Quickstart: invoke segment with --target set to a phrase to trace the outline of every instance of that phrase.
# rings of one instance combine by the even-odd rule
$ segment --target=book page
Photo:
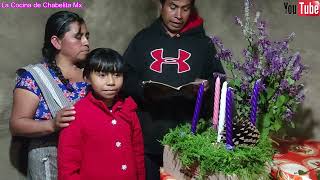
[[[185,96],[189,98],[191,98],[195,96],[198,89],[201,83],[202,82],[192,82],[182,85],[178,87],[175,87],[164,83],[153,81],[149,80],[151,81],[143,81],[144,93],[145,97],[150,99],[154,99],[169,98],[175,96]]]

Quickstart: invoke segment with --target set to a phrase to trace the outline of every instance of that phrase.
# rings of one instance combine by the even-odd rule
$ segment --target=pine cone
[[[258,142],[260,135],[259,131],[258,130],[250,121],[246,120],[246,121],[233,122],[233,142],[235,146],[238,145],[254,145]],[[224,125],[224,130],[222,133],[222,139],[221,139],[225,144],[226,138],[226,133],[225,129],[227,128]]]

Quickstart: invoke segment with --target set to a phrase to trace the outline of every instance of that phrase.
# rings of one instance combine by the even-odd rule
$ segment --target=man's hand
[[[204,92],[206,92],[209,88],[209,84],[208,80],[202,79],[197,79],[199,78],[195,79],[195,82],[200,82],[204,84]],[[195,92],[197,93],[200,86],[197,86],[197,88],[195,88]]]

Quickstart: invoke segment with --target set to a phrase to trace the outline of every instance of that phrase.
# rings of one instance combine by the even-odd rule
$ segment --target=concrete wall
[[[56,9],[0,9],[0,52],[1,56],[0,65],[0,168],[1,179],[20,179],[20,177],[9,164],[8,152],[10,137],[8,129],[8,119],[10,115],[12,99],[12,91],[14,84],[15,70],[20,67],[30,63],[34,63],[38,61],[40,57],[45,23],[50,14],[58,10]],[[262,17],[268,21],[271,35],[275,38],[285,37],[292,32],[296,33],[297,37],[291,47],[301,52],[303,58],[303,62],[310,67],[309,72],[303,79],[306,89],[306,99],[300,111],[297,115],[297,119],[298,127],[291,132],[296,135],[302,135],[311,138],[320,139],[320,105],[318,92],[320,92],[320,74],[317,68],[320,68],[320,49],[318,44],[320,40],[320,17],[301,17],[285,14],[284,1],[256,0],[256,5],[252,8],[262,10]],[[111,47],[123,53],[130,40],[138,30],[151,23],[153,19],[157,17],[157,6],[154,0],[106,0],[104,1],[92,0],[85,3],[84,9],[70,9],[84,16],[90,32],[91,48],[102,47]],[[205,25],[208,34],[213,34],[221,37],[227,47],[229,47],[239,54],[243,46],[244,41],[237,26],[233,25],[233,17],[237,15],[242,16],[243,8],[242,1],[220,0],[202,0],[197,2],[198,9],[205,20]],[[32,3],[36,1],[23,1]]]

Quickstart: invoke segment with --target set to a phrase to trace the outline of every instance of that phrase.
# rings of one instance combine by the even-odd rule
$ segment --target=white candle
[[[221,92],[220,106],[219,110],[220,110],[219,114],[218,131],[217,142],[220,142],[221,140],[221,134],[223,130],[225,121],[225,115],[226,105],[226,101],[227,87],[228,83],[225,81],[223,84]]]

